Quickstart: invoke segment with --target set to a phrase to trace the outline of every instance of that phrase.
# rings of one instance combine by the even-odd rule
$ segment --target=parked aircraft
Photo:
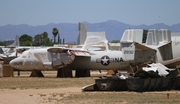
[[[22,53],[22,56],[19,57],[10,62],[10,65],[16,69],[14,70],[24,70],[29,71],[33,70],[31,74],[31,76],[36,76],[39,72],[39,76],[42,76],[42,73],[39,71],[48,70],[45,68],[44,67],[34,55],[34,51],[41,52],[41,51],[43,52],[47,52],[47,49],[51,47],[45,47],[47,48],[43,47],[42,49],[36,48],[38,47],[33,48],[27,47],[18,47],[18,48],[17,52],[18,51],[20,50],[20,51],[25,49],[26,51],[26,48],[31,48],[27,51]],[[86,39],[82,38],[84,39],[79,40],[79,39],[82,35],[84,37],[84,34],[86,37],[86,31],[87,33],[85,25],[83,23],[79,23],[79,34],[78,43],[80,44],[79,41],[83,42]],[[63,47],[65,46],[61,44],[57,44],[59,45],[54,47]],[[82,45],[80,45],[78,46],[82,47]],[[55,69],[50,69],[53,70]],[[96,48],[95,50],[97,50]]]
[[[9,45],[4,47],[5,46],[1,47],[0,48],[0,60],[4,61],[5,63],[9,61],[14,58],[15,58],[19,55],[16,51],[17,47],[19,47],[19,38],[17,34],[13,44]]]
[[[108,42],[105,36],[105,32],[87,32],[87,36],[84,44],[82,48],[73,48],[55,47],[43,49],[30,50],[25,52],[22,56],[11,61],[10,64],[14,68],[22,70],[58,70],[58,76],[63,77],[67,77],[72,76],[72,70],[76,70],[76,77],[85,76],[90,76],[90,70],[98,70],[121,69],[135,69],[135,67],[140,66],[147,63],[157,62],[174,67],[178,65],[179,58],[180,54],[178,52],[180,37],[176,36],[171,36],[171,32],[165,29],[157,30],[130,29],[125,30],[120,42],[121,45],[120,50],[110,50]],[[105,50],[95,49],[90,50],[90,46],[100,43],[103,43],[105,47]]]
[[[165,65],[170,68],[175,68],[179,66],[180,65],[179,60],[180,62],[180,48],[179,50],[180,44],[180,35],[177,35],[171,34],[170,30],[164,29],[157,30],[155,29],[146,30],[140,29],[129,29],[125,31],[121,39],[121,42],[136,42],[143,45],[156,50],[156,62],[159,63],[163,63],[161,64]]]
[[[144,64],[156,62],[154,63],[162,63],[162,64],[172,68],[177,68],[179,65],[180,57],[179,48],[180,37],[178,36],[172,36],[171,38],[171,34],[170,30],[164,29],[157,30],[153,29],[148,30],[138,29],[129,29],[124,32],[124,33],[122,38],[120,42],[121,46],[121,50],[117,51],[111,50],[109,49],[108,42],[103,33],[95,33],[87,32],[87,37],[82,49],[80,50],[69,49],[57,48],[49,48],[48,51],[48,56],[48,60],[44,61],[44,57],[41,56],[40,53],[35,53],[36,58],[40,60],[42,64],[49,63],[48,65],[53,67],[54,69],[65,68],[67,69],[79,71],[79,73],[77,73],[77,76],[81,76],[81,75],[86,73],[86,71],[91,70],[99,70],[120,69],[132,69],[132,70],[139,66],[141,67]],[[94,44],[100,43],[102,42],[105,44],[106,50],[102,51],[87,51],[88,48]],[[68,54],[67,57],[74,55],[75,58],[70,60],[69,64],[65,64],[63,60],[68,58],[62,57],[61,58],[61,54]]]
[[[142,64],[146,62],[150,62],[154,61],[153,58],[155,50],[134,42],[126,44],[126,47],[122,47],[123,51],[117,50],[119,51],[111,50],[110,49],[108,43],[108,42],[105,36],[105,32],[87,32],[87,35],[86,40],[82,48],[68,48],[56,47],[44,49],[29,50],[24,52],[21,57],[15,59],[10,62],[11,66],[17,69],[24,70],[57,70],[61,71],[61,72],[59,76],[65,77],[70,76],[71,78],[72,74],[72,70],[76,70],[76,77],[86,76],[90,76],[90,70],[101,70],[118,69],[122,69],[126,68],[130,66],[134,67],[136,65]],[[106,50],[91,50],[90,48],[93,44],[97,44],[99,43],[104,43],[105,49]],[[141,52],[141,57],[135,57],[137,52]],[[135,54],[135,50],[137,51]]]

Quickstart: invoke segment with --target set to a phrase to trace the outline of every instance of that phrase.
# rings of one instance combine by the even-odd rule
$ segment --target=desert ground
[[[176,104],[180,104],[180,91],[176,90],[167,91],[145,92],[136,92],[120,91],[114,92],[116,91],[109,92],[111,91],[98,92],[100,91],[84,92],[81,90],[83,86],[94,83],[94,80],[98,78],[100,76],[102,76],[106,73],[92,72],[91,73],[91,77],[81,78],[56,78],[56,72],[53,72],[47,71],[42,73],[46,76],[42,78],[29,77],[30,73],[31,72],[21,72],[21,76],[17,76],[17,72],[14,72],[14,77],[4,77],[0,78],[0,104],[73,104],[71,103],[78,104],[91,104],[89,103],[98,104],[133,104],[137,104],[141,103],[146,104],[169,104],[171,103]]]

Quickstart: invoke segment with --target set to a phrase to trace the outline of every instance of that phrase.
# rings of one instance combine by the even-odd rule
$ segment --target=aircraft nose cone
[[[13,67],[14,67],[14,62],[15,64],[14,60],[11,60],[9,63],[10,66]]]
[[[14,59],[9,62],[10,66],[16,69],[22,69],[23,67],[23,62],[21,58],[16,58]]]

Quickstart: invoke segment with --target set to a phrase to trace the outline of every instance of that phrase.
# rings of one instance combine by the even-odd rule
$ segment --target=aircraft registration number
[[[133,54],[134,53],[133,50],[124,50],[124,54]]]

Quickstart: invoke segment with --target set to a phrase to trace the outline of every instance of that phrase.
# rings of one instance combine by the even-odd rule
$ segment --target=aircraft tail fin
[[[4,54],[4,52],[2,48],[0,46],[0,54]]]
[[[6,46],[7,47],[11,47],[9,48],[14,47],[19,47],[20,45],[19,40],[19,36],[17,34],[14,42],[14,43],[10,45]]]
[[[146,45],[152,45],[156,46],[160,45],[164,43],[167,43],[171,42],[171,34],[170,30],[164,29],[157,30],[155,29],[143,30],[145,29],[128,29],[126,30],[125,30],[121,39],[121,42],[135,42]]]
[[[171,43],[171,34],[170,30],[166,29],[162,29],[158,30],[154,29],[147,30],[139,29],[127,29],[129,30],[125,30],[125,32],[124,32],[120,42],[136,42],[140,44],[142,44],[147,47],[151,47],[155,46],[158,47],[158,51],[159,51],[161,56],[164,61],[167,60],[169,60],[173,58],[172,48]]]
[[[78,29],[79,27],[79,33],[77,41],[77,44],[84,44],[86,38],[87,32],[86,27],[84,23],[80,22],[79,25]]]
[[[144,43],[142,41],[144,32],[146,32],[142,29],[129,29],[125,30],[120,41],[121,42],[131,42]]]
[[[162,58],[162,60],[169,60],[173,58],[172,46],[171,41],[171,34],[170,30],[165,29],[161,29],[159,30],[149,30],[147,36],[147,40],[146,45],[154,45],[158,46],[158,50]]]
[[[93,45],[101,43],[104,43],[106,50],[109,50],[108,41],[106,38],[105,32],[104,31],[102,32],[87,32],[87,36],[83,46],[82,49],[86,49],[87,50],[88,49]]]
[[[171,34],[170,30],[164,29],[157,30],[155,29],[150,29],[149,31],[148,29],[147,36],[146,45],[157,45],[155,46],[160,45],[164,43],[168,43],[171,42]]]

